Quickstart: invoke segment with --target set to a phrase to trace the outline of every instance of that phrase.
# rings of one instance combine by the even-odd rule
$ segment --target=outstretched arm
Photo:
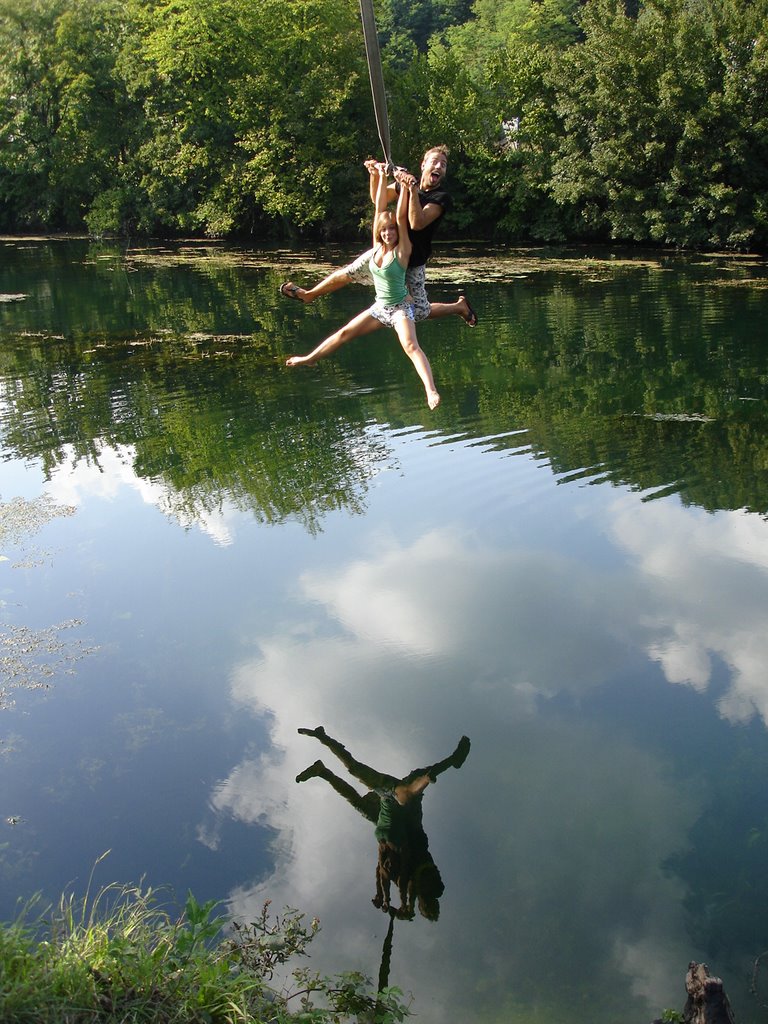
[[[372,243],[374,248],[378,245],[378,241],[376,234],[376,219],[379,214],[386,211],[388,202],[387,193],[387,182],[386,173],[381,164],[376,166],[375,176],[376,180],[375,207],[373,225],[372,231],[373,237]],[[374,180],[372,175],[372,181]]]
[[[374,198],[375,210],[376,215],[386,211],[389,203],[389,187],[387,183],[387,178],[386,171],[383,165],[378,164],[378,176],[376,184],[376,190]]]

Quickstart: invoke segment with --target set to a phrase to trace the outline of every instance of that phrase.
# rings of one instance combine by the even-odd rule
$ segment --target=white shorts
[[[386,326],[394,328],[398,320],[404,318],[414,321],[414,309],[413,304],[409,298],[397,304],[393,305],[388,305],[378,300],[367,312],[373,317]]]

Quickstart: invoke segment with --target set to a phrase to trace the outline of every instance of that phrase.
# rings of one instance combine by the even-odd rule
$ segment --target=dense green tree
[[[389,59],[395,61],[400,70],[408,66],[416,52],[426,53],[430,38],[441,35],[449,28],[464,23],[470,15],[472,0],[422,0],[418,3],[413,3],[408,0],[381,0],[376,4],[375,13],[381,44]]]
[[[0,135],[5,143],[0,158],[0,201],[6,227],[82,227],[84,219],[95,234],[106,231],[239,233],[277,223],[283,233],[299,226],[350,222],[350,193],[367,202],[367,189],[358,165],[375,138],[357,10],[345,0],[263,0],[257,5],[238,0],[159,2],[152,0],[23,0],[0,11]]]
[[[183,0],[144,8],[144,38],[141,54],[149,87],[144,87],[146,115],[152,130],[142,153],[148,190],[161,217],[180,229],[220,234],[279,219],[285,228],[333,219],[335,203],[349,191],[349,182],[342,180],[352,164],[358,174],[360,134],[355,130],[356,114],[364,92],[362,42],[353,10],[342,0],[263,0],[258,6],[238,0]]]
[[[455,49],[435,44],[428,55],[428,121],[436,135],[451,147],[453,154],[453,172],[457,181],[457,201],[453,221],[461,231],[475,231],[485,237],[516,238],[555,238],[564,235],[561,225],[567,222],[567,212],[557,209],[548,191],[552,150],[558,133],[554,94],[548,81],[549,53],[532,44],[521,42],[491,51],[480,73],[472,70]]]
[[[0,208],[3,224],[12,227],[16,225],[44,226],[54,212],[55,200],[48,193],[47,178],[55,162],[55,137],[59,120],[57,87],[49,69],[53,50],[56,4],[48,5],[32,0],[21,4],[5,2],[0,10],[0,49],[4,58],[0,63]]]
[[[483,76],[489,61],[498,51],[514,50],[523,45],[531,45],[541,49],[554,48],[559,51],[571,44],[578,36],[577,13],[580,7],[579,0],[481,0],[475,0],[472,10],[473,18],[446,30],[445,38],[448,45],[476,76]]]
[[[568,210],[558,209],[549,192],[551,155],[560,131],[548,67],[576,37],[576,0],[546,0],[542,4],[524,0],[475,0],[472,20],[446,30],[443,41],[434,39],[429,53],[430,83],[429,120],[455,151],[454,169],[458,180],[456,222],[459,229],[502,238],[558,238],[567,235]]]
[[[592,0],[583,11],[584,43],[567,50],[555,71],[559,110],[566,125],[553,173],[553,191],[558,200],[577,204],[586,230],[608,230],[612,237],[670,243],[684,246],[764,244],[768,170],[764,97],[767,89],[765,27],[768,10],[765,0],[750,5],[740,0],[700,0],[695,4],[674,0],[651,0],[633,20],[616,0]]]
[[[115,65],[126,29],[125,15],[119,0],[13,0],[0,10],[0,107],[0,217],[7,226],[52,227],[80,227],[92,196],[111,180],[126,151],[136,116]]]
[[[451,147],[452,186],[457,201],[448,228],[463,234],[504,239],[619,239],[694,247],[764,247],[768,241],[768,0],[646,0],[630,17],[625,0],[477,0],[425,0],[421,4],[377,0],[395,160],[412,166],[423,148],[442,141]],[[352,0],[66,0],[0,0],[0,226],[7,230],[88,228],[93,234],[110,233],[349,237],[370,212],[362,159],[378,151],[357,3]]]

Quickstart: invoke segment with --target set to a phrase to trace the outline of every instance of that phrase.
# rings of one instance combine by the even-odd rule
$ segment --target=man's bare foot
[[[457,301],[462,305],[458,313],[468,326],[472,328],[476,327],[478,322],[478,318],[476,313],[465,296],[461,295]]]
[[[316,738],[326,737],[324,727],[320,726],[313,729],[305,728],[298,728],[298,733],[303,735],[312,736]]]
[[[285,366],[290,367],[305,365],[313,365],[314,360],[307,356],[292,356],[286,359]]]
[[[430,410],[434,410],[439,405],[441,400],[440,396],[438,392],[433,390],[433,391],[427,393],[427,399]]]
[[[305,296],[306,294],[306,290],[289,281],[282,284],[279,289],[281,294],[285,297],[301,301],[305,303],[309,301]]]

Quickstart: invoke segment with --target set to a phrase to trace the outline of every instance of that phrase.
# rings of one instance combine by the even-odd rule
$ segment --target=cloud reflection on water
[[[612,519],[612,535],[635,562],[652,598],[644,614],[651,636],[647,653],[659,662],[669,683],[685,683],[705,692],[712,680],[714,659],[720,659],[730,668],[727,691],[718,699],[719,712],[731,723],[747,722],[755,713],[768,722],[768,679],[764,670],[768,660],[768,634],[765,630],[765,615],[768,604],[768,526],[763,518],[741,511],[722,512],[714,515],[668,502],[638,508],[629,500],[617,502]]]
[[[472,532],[443,526],[402,541],[376,536],[366,557],[352,557],[331,572],[307,571],[293,582],[298,620],[258,640],[259,656],[241,663],[232,676],[235,700],[272,720],[271,750],[237,765],[210,798],[214,814],[266,825],[276,831],[274,875],[230,894],[236,913],[252,917],[263,898],[299,906],[322,919],[327,943],[316,950],[312,963],[329,970],[355,963],[374,975],[386,920],[370,907],[376,853],[370,828],[319,781],[297,787],[292,778],[318,754],[295,731],[298,726],[324,723],[362,757],[396,773],[445,754],[463,731],[473,737],[473,754],[463,773],[443,779],[425,798],[426,826],[447,887],[439,925],[419,921],[396,928],[392,981],[415,992],[419,1011],[443,1020],[478,983],[489,992],[516,992],[522,1006],[569,998],[589,971],[589,990],[603,992],[605,1020],[633,991],[641,1013],[679,1002],[680,966],[696,953],[687,935],[683,883],[662,870],[670,855],[684,848],[704,797],[670,775],[670,764],[641,742],[558,706],[564,697],[574,705],[628,674],[662,672],[669,683],[687,683],[706,697],[716,662],[730,668],[717,706],[726,723],[768,713],[762,609],[766,606],[768,534],[764,520],[744,512],[705,513],[672,500],[644,504],[638,495],[607,492],[599,527],[613,542],[615,556],[596,563],[543,545],[502,545]],[[74,501],[79,489],[109,498],[100,472],[79,467],[75,486],[47,488],[60,500]],[[132,486],[130,461],[116,455],[108,487]],[[205,827],[200,841],[216,845],[216,827]],[[149,494],[150,504],[164,508],[162,488]]]
[[[368,950],[368,970],[375,974],[373,928],[382,926],[368,908],[373,878],[373,841],[364,824],[319,782],[295,786],[294,774],[317,756],[295,732],[299,725],[325,724],[365,759],[400,772],[449,750],[461,731],[473,737],[473,755],[461,777],[447,778],[425,796],[425,817],[447,888],[440,928],[450,929],[450,948],[440,944],[439,967],[398,955],[398,942],[412,951],[439,941],[423,922],[398,931],[393,969],[396,983],[423,991],[438,1020],[476,983],[536,1001],[557,964],[560,999],[590,971],[590,990],[605,991],[606,1013],[626,1004],[628,986],[651,1012],[678,995],[681,968],[695,952],[686,933],[682,883],[664,872],[666,858],[683,847],[702,803],[656,751],[580,716],[557,710],[559,697],[577,701],[640,666],[651,674],[669,635],[683,636],[685,624],[702,650],[735,657],[745,628],[757,639],[755,610],[741,607],[767,584],[761,570],[743,560],[751,544],[764,541],[734,514],[707,517],[670,501],[653,507],[651,527],[643,532],[650,511],[637,496],[625,495],[611,505],[611,534],[629,557],[601,569],[568,556],[517,548],[504,550],[449,529],[429,531],[411,543],[379,542],[368,558],[357,558],[331,574],[305,573],[298,582],[302,624],[260,641],[260,655],[237,669],[232,686],[236,700],[273,716],[273,753],[261,762],[239,767],[216,793],[217,806],[246,820],[266,820],[284,837],[276,873],[253,889],[232,893],[234,909],[247,917],[264,897],[298,903],[322,919],[333,948],[328,965]],[[742,699],[740,674],[735,671],[724,714]],[[733,602],[725,624],[716,612],[725,589]],[[724,555],[723,534],[742,537],[733,557]],[[702,594],[703,581],[720,585]]]
[[[240,513],[224,498],[216,509],[185,509],[174,490],[163,482],[137,474],[133,467],[136,455],[135,449],[130,446],[113,447],[101,444],[97,461],[76,460],[72,449],[66,449],[66,458],[57,468],[46,485],[46,489],[56,500],[79,506],[86,497],[95,497],[111,501],[117,499],[124,488],[136,492],[145,504],[155,507],[166,516],[175,519],[183,529],[196,528],[211,538],[217,546],[226,547],[233,543],[235,522]]]

